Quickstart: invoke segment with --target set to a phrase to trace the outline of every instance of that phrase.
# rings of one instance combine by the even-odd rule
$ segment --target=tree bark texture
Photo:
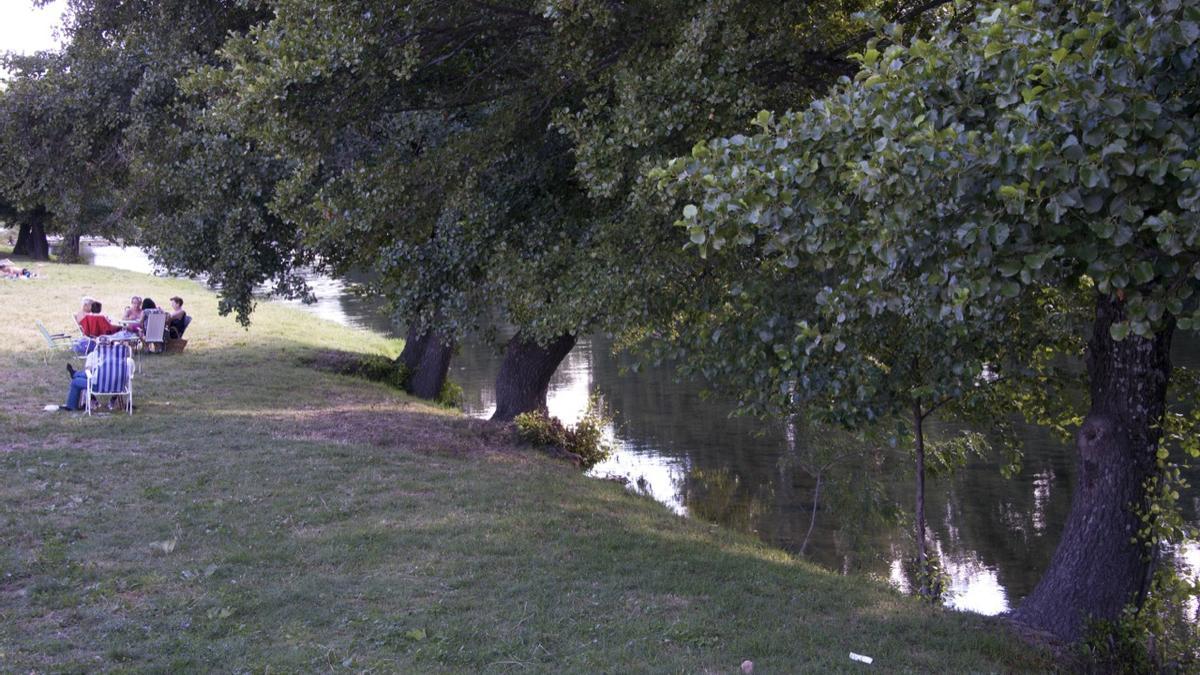
[[[80,250],[81,236],[77,233],[71,233],[63,236],[59,249],[57,258],[59,262],[68,263],[76,263],[80,262]]]
[[[543,346],[519,333],[509,341],[495,384],[497,406],[492,421],[512,421],[519,414],[536,410],[547,411],[546,397],[550,380],[562,361],[575,345],[576,336],[568,334],[562,335]]]
[[[1079,478],[1062,537],[1047,571],[1031,594],[1014,612],[1013,619],[1071,642],[1082,637],[1090,619],[1116,619],[1125,605],[1142,601],[1153,566],[1148,549],[1134,541],[1141,522],[1132,509],[1145,503],[1143,482],[1157,473],[1156,454],[1161,437],[1160,425],[1165,409],[1166,391],[1171,369],[1169,353],[1174,324],[1172,319],[1151,339],[1131,335],[1118,343],[1110,337],[1109,327],[1125,318],[1121,301],[1098,295],[1095,320],[1087,354],[1091,407],[1076,437]]]
[[[48,214],[44,208],[40,207],[32,211],[22,214],[18,235],[13,251],[13,255],[26,256],[34,260],[44,261],[49,260],[49,247],[45,230],[45,222]]]
[[[410,327],[407,334],[405,346],[398,358],[399,362],[409,370],[410,376],[408,388],[410,393],[420,398],[429,399],[436,399],[440,394],[447,377],[454,346],[453,342],[444,340],[431,329],[419,334],[415,327]]]

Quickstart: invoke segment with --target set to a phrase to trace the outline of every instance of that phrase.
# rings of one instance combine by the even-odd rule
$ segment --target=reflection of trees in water
[[[813,513],[812,498],[820,475],[821,494],[806,556],[832,569],[888,575],[890,562],[913,543],[898,525],[911,517],[912,487],[911,462],[907,453],[884,447],[865,449],[855,436],[827,431],[800,431],[790,439],[780,426],[729,416],[732,405],[700,400],[696,384],[678,382],[668,373],[653,371],[618,376],[618,363],[597,343],[593,379],[614,408],[623,439],[636,447],[649,447],[680,460],[692,470],[681,479],[680,492],[691,513],[720,522],[746,522],[766,540],[798,552],[806,538]],[[1001,584],[1018,597],[1028,592],[1049,560],[1068,509],[1075,466],[1065,447],[1034,428],[1024,428],[1020,439],[1027,455],[1022,472],[1013,480],[1004,480],[996,461],[975,461],[953,476],[931,482],[928,498],[932,529],[946,557],[974,561],[997,570]],[[829,457],[844,453],[843,459],[821,469]],[[765,493],[775,497],[765,508],[759,503]]]
[[[1025,458],[1021,472],[1008,481],[1002,477],[999,464],[988,460],[973,462],[951,479],[943,482],[947,488],[932,493],[931,512],[942,516],[930,520],[948,557],[963,560],[974,558],[996,572],[1000,585],[1006,589],[1011,603],[1029,593],[1050,561],[1069,510],[1076,468],[1069,448],[1035,427],[1023,427],[1021,435]]]
[[[676,489],[693,516],[758,533],[763,539],[797,553],[808,536],[806,557],[832,569],[889,576],[892,561],[911,552],[912,538],[903,527],[911,519],[913,482],[910,454],[883,446],[867,449],[856,437],[822,430],[788,434],[782,424],[728,416],[733,407],[726,402],[700,399],[698,384],[678,381],[667,368],[619,374],[620,360],[611,355],[605,339],[582,340],[565,363],[560,383],[584,377],[612,407],[618,440],[628,448],[655,453],[688,467]],[[1029,593],[1051,558],[1068,511],[1075,478],[1074,456],[1069,447],[1034,427],[1020,426],[1019,440],[1025,455],[1022,471],[1010,481],[1003,477],[997,460],[975,460],[952,476],[930,481],[927,499],[931,531],[945,560],[971,568],[995,570],[998,583],[1007,590],[1010,604]],[[465,347],[455,359],[453,375],[476,398],[491,386],[499,358],[489,347]],[[1185,511],[1193,522],[1200,510],[1200,494],[1184,496]],[[812,502],[819,474],[822,489],[811,534],[807,531],[814,514]],[[846,456],[826,467],[823,461],[841,452]],[[953,425],[932,432],[951,433]]]

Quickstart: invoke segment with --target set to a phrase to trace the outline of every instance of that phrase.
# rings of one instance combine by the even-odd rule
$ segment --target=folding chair
[[[165,340],[166,322],[167,316],[165,312],[147,310],[144,314],[144,329],[142,339],[148,351],[163,351],[163,344]],[[152,345],[157,345],[157,350],[150,350]]]
[[[87,385],[85,404],[87,412],[91,416],[93,408],[93,396],[126,396],[126,411],[132,415],[133,407],[132,381],[135,367],[130,347],[125,344],[111,344],[102,342],[96,346],[96,362],[94,367],[86,369]]]
[[[47,344],[47,352],[44,353],[44,362],[48,364],[48,358],[50,353],[61,352],[74,354],[72,349],[74,340],[71,336],[64,333],[50,333],[43,324],[39,320],[35,320],[35,324],[39,332],[45,340]]]

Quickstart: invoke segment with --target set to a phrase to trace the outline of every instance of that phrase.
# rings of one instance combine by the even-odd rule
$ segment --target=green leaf
[[[1112,339],[1119,342],[1124,340],[1130,334],[1130,325],[1128,321],[1111,324],[1109,331]]]
[[[1137,283],[1144,284],[1152,280],[1155,276],[1154,265],[1147,261],[1139,261],[1134,268],[1134,278]]]

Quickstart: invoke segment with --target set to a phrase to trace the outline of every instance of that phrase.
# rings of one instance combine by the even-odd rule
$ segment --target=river
[[[814,468],[831,447],[855,448],[855,439],[828,433],[817,434],[730,416],[728,403],[702,399],[697,384],[677,381],[672,372],[657,368],[621,376],[621,362],[603,337],[583,337],[552,379],[548,400],[550,413],[571,424],[582,415],[592,392],[601,395],[614,415],[606,432],[616,452],[592,470],[593,476],[623,476],[630,488],[656,499],[678,513],[757,533],[763,539],[843,573],[866,573],[908,590],[911,578],[904,561],[913,544],[904,520],[911,511],[913,481],[907,460],[899,451],[877,453],[871,470],[863,470],[862,463],[844,462],[818,473]],[[927,509],[931,536],[949,579],[946,602],[952,608],[992,615],[1006,611],[1031,591],[1050,560],[1069,509],[1076,468],[1070,447],[1041,429],[1020,424],[1018,437],[1025,457],[1020,472],[1006,480],[997,457],[974,458],[951,476],[934,479],[928,484]],[[378,303],[351,295],[340,281],[315,275],[310,280],[319,302],[280,301],[344,325],[395,335],[395,330],[378,312]],[[493,381],[501,356],[492,346],[468,342],[453,359],[450,377],[464,388],[466,414],[489,417],[495,405]],[[139,249],[97,245],[84,247],[84,257],[95,264],[152,273],[152,262]],[[1172,361],[1177,366],[1200,367],[1200,341],[1177,339]],[[1200,542],[1183,545],[1176,560],[1187,573],[1200,576]],[[1182,499],[1185,519],[1200,524],[1200,490],[1193,487]],[[954,425],[934,425],[932,436],[954,433]],[[814,512],[813,499],[819,473],[822,495]]]

